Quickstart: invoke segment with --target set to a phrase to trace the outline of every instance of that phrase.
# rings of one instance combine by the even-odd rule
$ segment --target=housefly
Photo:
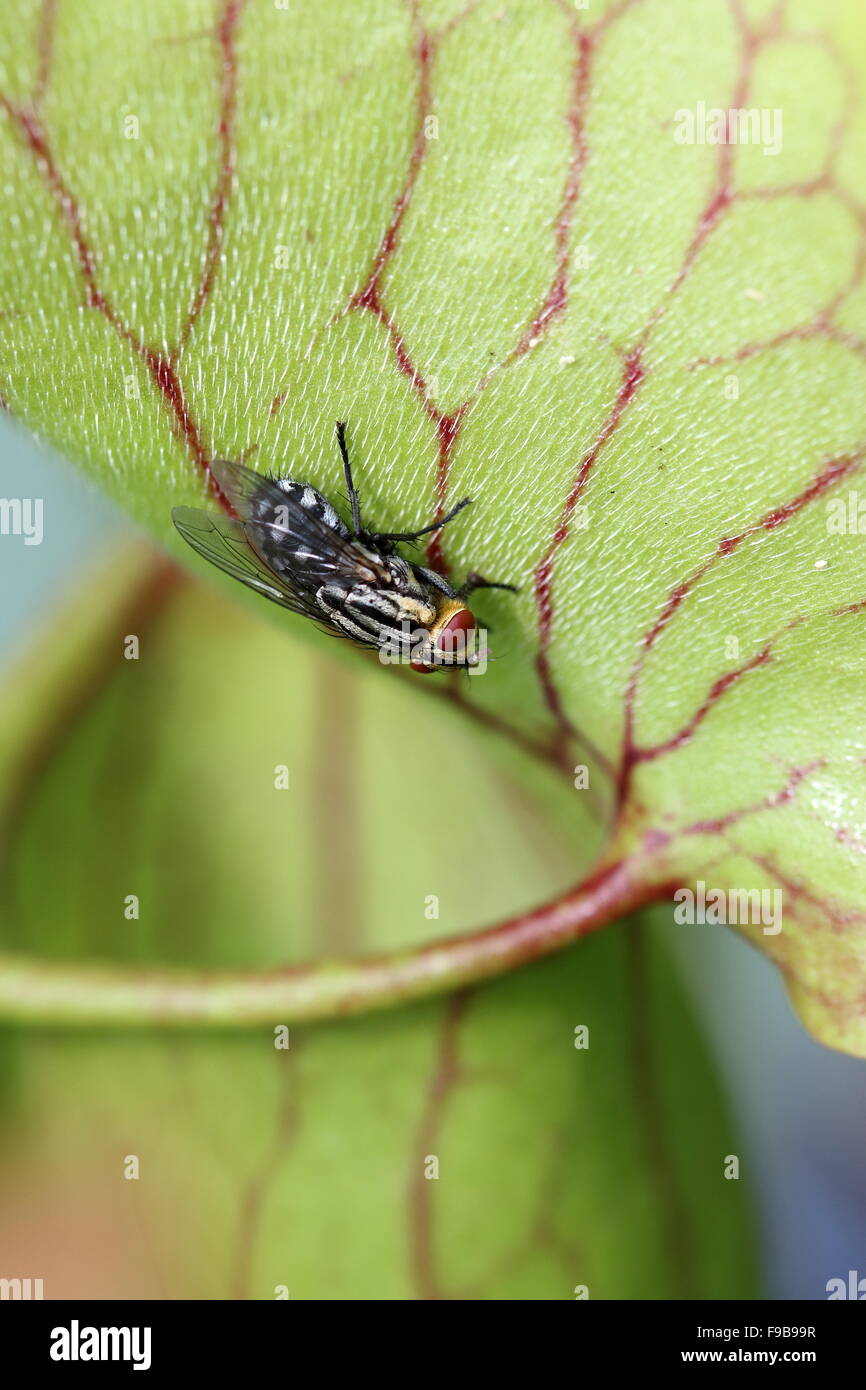
[[[353,482],[343,421],[336,426],[351,514],[351,526],[343,520],[328,500],[312,485],[287,477],[266,477],[236,462],[218,461],[211,465],[212,474],[235,514],[234,518],[186,507],[172,509],[175,528],[198,553],[225,572],[281,606],[312,619],[330,633],[378,650],[382,661],[406,661],[418,672],[477,667],[487,654],[477,649],[478,624],[466,601],[471,593],[487,587],[516,591],[513,585],[492,582],[473,572],[458,589],[433,569],[402,556],[397,548],[440,530],[473,500],[465,497],[439,520],[415,531],[382,533],[362,525],[359,497]]]

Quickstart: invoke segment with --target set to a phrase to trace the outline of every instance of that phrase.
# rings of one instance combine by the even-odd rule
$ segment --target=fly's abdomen
[[[263,496],[251,509],[251,515],[256,520],[264,522],[282,529],[287,529],[290,515],[289,504],[299,505],[341,536],[348,536],[348,530],[334,508],[318,490],[307,484],[287,478],[276,479],[276,486],[287,496],[286,514],[281,518],[279,504]]]

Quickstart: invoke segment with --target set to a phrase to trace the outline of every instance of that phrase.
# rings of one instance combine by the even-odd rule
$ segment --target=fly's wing
[[[293,592],[279,577],[268,569],[250,544],[242,521],[187,507],[176,507],[172,513],[173,521],[179,533],[201,556],[232,577],[291,611],[323,621],[322,611],[306,594]]]
[[[254,514],[259,515],[258,507],[261,502],[272,509],[282,504],[286,496],[275,481],[237,462],[225,460],[214,460],[210,466],[210,472],[234,509],[244,521]]]
[[[389,584],[389,573],[380,567],[349,537],[341,535],[316,512],[302,505],[297,494],[284,491],[272,480],[236,462],[216,461],[210,466],[213,476],[243,523],[248,541],[268,569],[293,591],[313,595],[322,584]]]

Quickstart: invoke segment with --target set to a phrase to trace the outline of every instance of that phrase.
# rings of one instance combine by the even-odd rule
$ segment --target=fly
[[[473,500],[464,497],[444,517],[416,531],[384,533],[367,529],[362,523],[358,493],[353,482],[343,421],[336,426],[351,514],[351,528],[315,487],[289,477],[270,478],[229,460],[212,463],[211,472],[236,515],[229,517],[186,507],[173,508],[172,517],[178,532],[199,554],[225,572],[279,605],[313,620],[330,633],[379,651],[381,660],[406,660],[416,672],[477,667],[485,654],[477,651],[478,624],[465,599],[478,589],[495,588],[517,592],[513,585],[489,581],[472,572],[458,589],[432,568],[402,557],[397,548],[440,530]]]

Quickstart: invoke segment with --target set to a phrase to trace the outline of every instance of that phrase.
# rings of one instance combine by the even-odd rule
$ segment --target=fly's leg
[[[346,423],[339,420],[336,424],[336,433],[343,464],[348,497],[351,506],[353,533],[357,538],[361,533],[361,521],[359,495],[353,484],[351,469],[345,437]]]
[[[411,569],[416,578],[431,585],[449,598],[453,599],[458,597],[458,593],[446,579],[430,568],[416,564],[410,564]]]
[[[456,593],[456,597],[465,598],[478,589],[499,589],[516,593],[520,591],[517,586],[507,583],[489,581],[473,571],[467,577],[464,583]]]
[[[458,513],[471,503],[473,499],[467,497],[458,502],[444,517],[427,526],[413,532],[399,533],[375,533],[371,538],[377,541],[412,542],[423,536],[440,529],[453,519]]]

